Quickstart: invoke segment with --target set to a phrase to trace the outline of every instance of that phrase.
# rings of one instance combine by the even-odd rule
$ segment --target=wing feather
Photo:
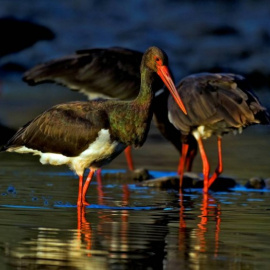
[[[140,87],[140,65],[143,54],[141,52],[120,48],[110,48],[108,49],[95,49],[79,51],[75,54],[54,60],[35,66],[24,74],[24,80],[31,85],[34,85],[47,82],[55,82],[63,85],[73,90],[81,91],[85,94],[93,93],[101,97],[116,98],[124,100],[134,99],[138,94]]]
[[[101,128],[108,128],[108,120],[106,112],[102,110],[91,110],[91,102],[73,102],[55,106],[46,111],[24,126],[15,134],[7,144],[5,148],[15,148],[23,146],[43,152],[47,152],[60,153],[67,156],[76,156],[87,148],[91,142],[95,141]]]
[[[265,118],[268,119],[266,109],[260,104],[258,99],[254,93],[249,88],[245,80],[242,76],[234,74],[221,74],[202,73],[189,76],[183,79],[178,86],[178,91],[185,105],[189,115],[186,116],[178,109],[171,97],[169,98],[170,114],[171,121],[181,130],[185,133],[189,133],[194,128],[201,125],[208,126],[215,129],[214,125],[222,127],[226,132],[228,128],[238,128],[253,124],[262,122],[260,118],[256,115],[260,113],[265,114]]]

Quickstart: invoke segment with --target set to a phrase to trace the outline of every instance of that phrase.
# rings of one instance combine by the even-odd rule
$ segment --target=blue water
[[[65,168],[40,166],[36,160],[25,160],[20,175],[17,170],[22,164],[22,160],[12,157],[5,161],[5,171],[1,173],[0,194],[0,246],[6,246],[0,257],[0,264],[3,269],[15,269],[23,264],[26,268],[62,267],[66,268],[87,269],[93,267],[97,269],[110,269],[114,268],[129,269],[161,269],[165,268],[174,269],[180,265],[188,269],[196,265],[208,265],[208,269],[231,268],[242,269],[243,265],[252,269],[264,269],[269,263],[269,244],[270,236],[268,222],[270,197],[268,190],[249,190],[240,185],[228,192],[212,192],[207,197],[203,196],[201,189],[186,190],[181,194],[176,190],[141,186],[140,183],[123,180],[116,180],[114,176],[119,171],[115,169],[103,169],[103,175],[109,172],[112,176],[101,183],[93,179],[86,197],[92,205],[81,208],[76,207],[78,179]],[[149,171],[152,176],[158,177],[176,175],[173,171]]]

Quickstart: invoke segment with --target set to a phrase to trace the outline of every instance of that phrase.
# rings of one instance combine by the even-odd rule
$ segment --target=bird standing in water
[[[260,103],[257,97],[250,89],[245,79],[241,75],[220,73],[221,74],[203,73],[188,76],[181,80],[177,88],[177,90],[183,101],[188,112],[188,116],[184,114],[177,108],[177,104],[169,97],[169,118],[171,122],[182,134],[182,165],[180,171],[180,187],[182,183],[186,153],[188,149],[190,136],[193,135],[198,143],[203,165],[204,185],[204,192],[207,193],[209,188],[217,178],[223,172],[222,155],[222,135],[234,131],[240,131],[248,126],[256,124],[261,124],[265,125],[270,124],[270,118],[265,108]],[[204,148],[202,140],[211,136],[215,134],[218,138],[218,165],[213,175],[209,178],[210,166]]]
[[[138,51],[117,47],[111,48],[101,48],[77,51],[75,54],[69,55],[40,64],[32,68],[25,73],[23,79],[30,85],[35,85],[50,82],[58,83],[87,96],[89,100],[96,98],[107,98],[125,100],[132,100],[136,98],[140,90],[140,65],[143,53]],[[154,74],[154,78],[152,88],[155,94],[153,105],[154,122],[161,133],[168,141],[170,141],[180,154],[182,150],[181,137],[181,133],[170,122],[168,118],[168,101],[169,91],[163,88],[164,84],[158,75]],[[190,143],[186,159],[186,170],[191,171],[193,160],[197,153],[197,142],[191,135]],[[126,157],[130,170],[134,170],[131,152],[131,148],[127,147],[125,150]]]
[[[78,206],[89,205],[85,198],[88,187],[95,171],[102,166],[107,164],[123,151],[127,146],[140,147],[145,142],[149,129],[152,116],[152,106],[154,95],[152,87],[155,72],[161,78],[173,96],[181,110],[186,114],[185,108],[177,92],[167,66],[168,62],[167,56],[163,51],[156,47],[151,47],[144,53],[141,64],[141,86],[140,91],[136,99],[131,101],[102,100],[98,101],[74,102],[66,103],[55,106],[41,114],[21,128],[17,132],[2,149],[9,152],[26,153],[31,153],[35,155],[40,155],[40,162],[43,164],[60,165],[66,164],[79,175],[79,192],[77,202]],[[84,184],[83,182],[83,174],[86,168],[91,168]]]

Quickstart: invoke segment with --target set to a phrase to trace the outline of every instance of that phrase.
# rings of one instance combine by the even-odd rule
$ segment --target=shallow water
[[[269,251],[270,232],[269,228],[270,194],[269,190],[249,191],[240,185],[229,192],[211,193],[207,196],[203,196],[201,190],[186,190],[181,194],[176,190],[163,190],[151,187],[142,187],[140,183],[121,180],[114,177],[104,180],[95,178],[91,184],[87,196],[90,206],[82,209],[76,207],[78,183],[76,176],[65,167],[41,166],[35,156],[0,153],[0,244],[1,250],[0,269],[268,269],[270,262]],[[117,172],[112,167],[119,167],[125,159],[121,156],[102,172]],[[164,142],[156,144],[151,139],[146,147],[157,148],[158,144],[165,154]],[[140,150],[135,156],[135,161],[148,162]],[[151,171],[154,176],[167,175],[172,173]],[[148,152],[150,160],[154,159],[155,153]]]

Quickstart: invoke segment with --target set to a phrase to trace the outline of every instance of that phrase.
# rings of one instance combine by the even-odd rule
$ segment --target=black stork
[[[60,84],[86,95],[90,100],[98,97],[125,100],[133,100],[138,94],[140,90],[140,65],[143,53],[133,50],[117,47],[101,49],[103,48],[76,51],[78,52],[74,54],[40,64],[34,67],[25,73],[23,79],[30,85],[35,85],[43,83],[52,82]],[[165,138],[172,143],[181,155],[182,144],[180,139],[182,134],[170,123],[168,117],[168,100],[169,92],[163,88],[163,83],[158,76],[154,76],[153,89],[155,93],[155,97],[153,103],[154,120],[157,127]],[[192,166],[193,160],[197,152],[197,142],[191,135],[190,140],[190,146],[187,154],[186,163],[186,168],[189,172]],[[133,164],[130,152],[130,147],[127,147],[125,151],[130,170],[133,170]]]
[[[183,114],[177,107],[173,100],[169,96],[169,119],[177,129],[181,131],[182,135],[182,157],[181,176],[183,175],[184,169],[184,161],[189,145],[189,139],[192,134],[198,143],[203,165],[204,185],[203,191],[207,193],[209,188],[217,178],[223,172],[222,155],[222,135],[231,132],[241,132],[243,128],[256,124],[261,124],[265,125],[270,124],[270,118],[266,109],[261,104],[255,94],[251,91],[245,78],[240,75],[220,73],[201,73],[188,76],[181,80],[177,88],[178,92],[182,99],[188,112],[188,115]],[[210,168],[209,163],[204,148],[202,140],[211,136],[216,134],[218,142],[218,165],[213,175],[209,178]],[[180,177],[180,187],[182,184],[182,177]]]
[[[82,101],[66,103],[55,106],[41,114],[18,130],[17,132],[2,149],[9,152],[26,153],[31,153],[35,155],[40,155],[40,163],[45,164],[58,165],[67,164],[70,168],[76,172],[79,177],[79,193],[77,203],[79,206],[88,205],[85,196],[89,185],[95,170],[107,164],[123,151],[129,145],[136,147],[141,147],[145,141],[149,129],[152,116],[152,103],[154,95],[152,87],[155,73],[157,73],[168,88],[182,110],[186,113],[185,108],[177,92],[167,66],[168,62],[166,54],[157,47],[151,47],[144,53],[141,64],[141,84],[140,91],[136,99],[129,101],[110,100],[88,101]],[[83,173],[86,168],[90,168],[90,172],[83,185]]]

